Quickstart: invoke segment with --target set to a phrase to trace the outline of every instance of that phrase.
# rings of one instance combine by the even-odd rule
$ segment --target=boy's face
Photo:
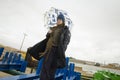
[[[60,19],[57,20],[57,25],[63,24],[63,21]]]

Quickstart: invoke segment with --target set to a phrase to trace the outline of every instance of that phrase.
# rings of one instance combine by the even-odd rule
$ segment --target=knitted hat
[[[65,18],[63,14],[59,14],[61,15],[58,15],[57,20],[60,19],[64,22],[65,22]]]

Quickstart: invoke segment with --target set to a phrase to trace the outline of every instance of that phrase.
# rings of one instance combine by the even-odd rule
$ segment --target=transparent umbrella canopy
[[[63,14],[65,18],[65,24],[70,30],[72,28],[73,24],[73,23],[69,16],[67,12],[62,10],[58,9],[52,7],[48,12],[47,10],[45,14],[44,15],[44,26],[48,28],[55,26],[57,21],[57,17],[59,14]]]

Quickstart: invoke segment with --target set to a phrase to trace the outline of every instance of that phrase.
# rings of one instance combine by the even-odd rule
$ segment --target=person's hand
[[[39,54],[39,58],[43,57],[45,54],[44,52],[40,53]]]
[[[51,28],[48,32],[48,33],[52,33],[52,32]]]

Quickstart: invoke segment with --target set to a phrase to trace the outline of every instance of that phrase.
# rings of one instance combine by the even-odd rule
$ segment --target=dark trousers
[[[57,57],[56,59],[56,54],[53,49],[52,52],[50,50],[44,57],[44,59],[41,72],[40,76],[40,80],[55,80],[55,73],[57,68],[56,63]]]

